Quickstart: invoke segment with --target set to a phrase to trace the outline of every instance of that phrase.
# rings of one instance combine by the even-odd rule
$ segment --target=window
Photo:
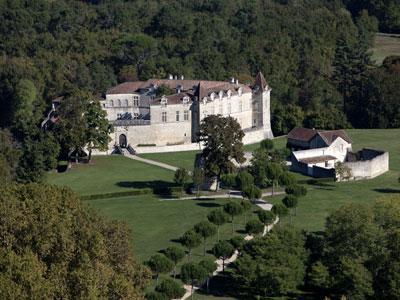
[[[139,105],[139,99],[137,98],[136,97],[133,101],[133,105],[136,107],[140,106]]]
[[[128,107],[129,106],[129,102],[126,98],[125,102],[125,106]]]
[[[110,100],[110,107],[114,107],[114,101],[112,100]]]
[[[178,111],[176,111],[176,121],[179,122],[180,120],[180,112]]]
[[[184,120],[187,121],[189,120],[189,112],[190,111],[186,110],[184,112]]]
[[[231,114],[232,106],[231,108],[231,103],[228,103],[228,114]]]
[[[239,111],[242,112],[243,108],[243,104],[241,99],[239,102]]]
[[[118,99],[118,107],[121,107],[121,101],[122,100]]]
[[[228,89],[227,94],[228,99],[232,98],[231,97],[231,93],[232,93],[230,89],[229,91]]]
[[[165,123],[167,122],[167,112],[162,112],[162,122]]]
[[[211,93],[210,98],[212,102],[215,98],[215,93],[213,93],[215,92]]]
[[[239,97],[242,96],[242,95],[243,90],[241,86],[238,90],[238,95]]]
[[[221,90],[219,93],[219,99],[222,100],[224,92]]]

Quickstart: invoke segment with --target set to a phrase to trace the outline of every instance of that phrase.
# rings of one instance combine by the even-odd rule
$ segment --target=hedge
[[[126,191],[108,193],[96,194],[87,195],[81,196],[82,201],[83,200],[94,200],[101,199],[114,198],[128,196],[132,196],[148,194],[167,195],[172,195],[173,193],[177,193],[181,191],[181,187],[158,187],[153,189],[149,188],[137,189]]]

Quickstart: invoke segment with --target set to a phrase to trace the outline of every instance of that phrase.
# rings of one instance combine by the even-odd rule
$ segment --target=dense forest
[[[285,134],[296,125],[328,129],[355,127],[397,127],[400,122],[399,104],[400,62],[395,56],[387,59],[381,67],[374,66],[368,51],[378,27],[396,32],[396,5],[382,5],[371,6],[354,5],[361,2],[388,3],[392,1],[363,1],[279,0],[210,0],[136,1],[116,0],[112,1],[42,0],[0,0],[0,34],[2,38],[0,65],[0,127],[10,129],[11,136],[4,132],[11,145],[21,145],[22,165],[33,165],[26,162],[35,161],[37,170],[20,170],[18,176],[27,181],[41,176],[35,171],[53,167],[56,159],[68,152],[70,146],[86,140],[75,135],[85,124],[70,123],[50,134],[41,132],[39,126],[53,99],[64,95],[70,104],[65,115],[72,119],[82,113],[83,100],[101,96],[106,89],[120,82],[153,78],[164,78],[169,74],[183,75],[187,78],[225,80],[234,77],[245,83],[252,84],[255,73],[262,71],[272,89],[272,127],[275,135]],[[390,24],[382,23],[388,20],[382,12],[392,15]]]

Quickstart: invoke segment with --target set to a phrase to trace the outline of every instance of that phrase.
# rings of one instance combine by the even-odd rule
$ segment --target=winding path
[[[255,204],[264,210],[268,210],[269,212],[272,208],[272,205],[261,199],[257,199]],[[217,269],[213,272],[213,276],[215,276],[222,272],[223,268],[223,263],[222,259],[218,259],[215,261],[217,265]],[[186,291],[185,295],[179,300],[184,300],[192,296],[192,289],[190,285],[185,285],[183,286]],[[272,225],[264,226],[264,230],[262,236],[265,236],[279,221],[279,217],[276,217],[276,218]],[[225,260],[225,266],[226,266],[233,262],[237,259],[239,254],[238,250],[235,250],[234,254],[229,258],[230,259]],[[245,235],[244,240],[248,241],[253,239],[255,237],[251,235]],[[198,287],[194,287],[193,292],[198,289],[200,288]],[[283,194],[283,192],[280,193]],[[276,194],[278,193],[273,193]]]

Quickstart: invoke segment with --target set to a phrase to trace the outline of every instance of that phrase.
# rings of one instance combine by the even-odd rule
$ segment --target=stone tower
[[[270,105],[270,94],[271,90],[266,81],[262,73],[260,71],[256,77],[254,86],[253,91],[253,118],[255,121],[255,127],[264,128],[265,138],[272,138],[273,136],[271,128]]]

